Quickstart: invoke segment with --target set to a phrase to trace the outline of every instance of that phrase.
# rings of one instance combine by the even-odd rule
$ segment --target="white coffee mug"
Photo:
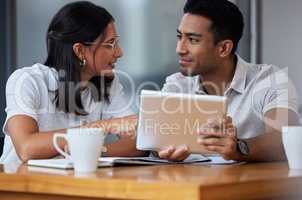
[[[285,151],[290,169],[302,169],[302,126],[286,126],[282,128],[282,138]]]
[[[103,129],[99,128],[71,128],[73,129],[68,129],[66,134],[56,133],[53,138],[53,143],[56,150],[61,154],[72,161],[74,168],[75,172],[92,172],[96,171],[98,162],[98,158],[100,157],[102,151],[105,135]],[[63,151],[59,146],[57,142],[57,138],[64,138],[67,142],[70,153],[70,155]]]

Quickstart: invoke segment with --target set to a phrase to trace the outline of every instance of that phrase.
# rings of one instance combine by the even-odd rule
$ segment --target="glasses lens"
[[[113,41],[112,45],[113,43],[112,47],[113,49],[117,49],[119,45],[119,38],[117,38]]]

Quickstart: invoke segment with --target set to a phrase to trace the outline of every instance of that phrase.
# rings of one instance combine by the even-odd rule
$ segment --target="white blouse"
[[[37,122],[40,132],[41,132],[78,126],[86,122],[92,122],[101,119],[106,119],[125,116],[134,114],[131,109],[131,102],[127,102],[123,91],[123,87],[120,83],[116,75],[113,81],[110,90],[109,102],[95,102],[92,98],[91,93],[91,89],[87,88],[82,92],[81,96],[84,108],[89,114],[85,116],[79,116],[72,113],[66,113],[57,110],[55,100],[55,92],[58,87],[58,72],[54,69],[38,63],[32,66],[19,69],[14,72],[8,79],[6,87],[6,101],[7,105],[5,110],[7,114],[6,120],[3,127],[3,131],[5,134],[5,139],[3,153],[0,159],[0,163],[15,162],[21,162],[16,153],[7,129],[7,121],[12,117],[18,115],[25,115],[31,117]],[[109,134],[106,139],[107,142],[118,139],[117,138]]]

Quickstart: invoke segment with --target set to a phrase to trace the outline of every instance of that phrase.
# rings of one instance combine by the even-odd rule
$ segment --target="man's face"
[[[178,40],[176,49],[176,53],[180,56],[179,62],[181,66],[180,70],[182,74],[186,76],[203,75],[207,73],[212,72],[217,67],[218,49],[214,42],[214,38],[213,34],[210,30],[211,24],[210,20],[202,16],[190,14],[187,13],[183,16],[177,31],[178,33]]]

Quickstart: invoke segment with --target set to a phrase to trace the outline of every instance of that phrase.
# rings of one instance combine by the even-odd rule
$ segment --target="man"
[[[228,100],[227,116],[220,122],[215,119],[209,119],[207,123],[199,133],[200,137],[197,142],[208,150],[220,154],[223,158],[241,161],[269,161],[282,160],[286,158],[283,150],[281,132],[282,126],[299,123],[297,112],[297,99],[295,95],[293,86],[288,80],[286,73],[271,65],[257,65],[248,63],[235,54],[236,49],[243,32],[243,17],[237,6],[226,0],[187,0],[184,9],[184,13],[177,31],[178,41],[176,51],[179,56],[180,72],[167,77],[166,82],[162,90],[169,92],[177,92],[226,96]],[[190,151],[187,146],[177,148],[169,147],[158,152],[161,158],[173,160],[183,160],[189,155]]]

